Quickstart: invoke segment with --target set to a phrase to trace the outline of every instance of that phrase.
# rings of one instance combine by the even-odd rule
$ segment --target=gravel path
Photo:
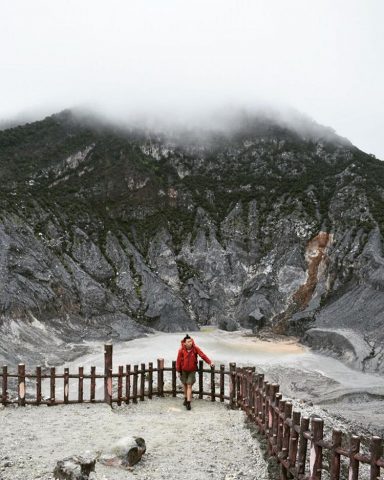
[[[0,480],[44,480],[53,479],[52,472],[57,460],[73,454],[80,454],[87,450],[101,452],[123,436],[136,435],[145,438],[147,451],[142,460],[131,472],[96,463],[96,479],[102,480],[138,479],[147,480],[157,479],[198,480],[206,479],[229,480],[268,480],[267,467],[256,441],[245,426],[243,412],[229,409],[224,405],[204,400],[193,400],[192,411],[186,411],[180,398],[155,399],[137,404],[112,408],[105,405],[73,405],[50,407],[8,407],[0,410]]]

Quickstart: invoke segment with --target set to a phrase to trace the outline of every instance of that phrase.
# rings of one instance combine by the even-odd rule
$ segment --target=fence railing
[[[88,374],[82,366],[74,373],[65,368],[60,372],[54,367],[43,369],[40,365],[32,371],[27,372],[24,364],[19,364],[16,372],[10,372],[7,366],[2,366],[1,381],[1,402],[4,406],[14,404],[21,406],[30,405],[54,405],[80,403],[106,403],[110,404],[135,403],[154,396],[175,395],[183,390],[177,380],[176,361],[170,367],[166,367],[163,359],[158,359],[155,365],[151,362],[147,364],[118,366],[117,371],[113,372],[112,363],[112,345],[106,345],[104,352],[104,373],[98,372],[95,366],[91,366]],[[229,377],[230,372],[224,365],[220,365],[219,369],[211,368],[205,368],[201,360],[198,365],[198,388],[192,392],[201,398],[210,397],[212,401],[218,400],[222,402],[228,401],[234,405],[234,393],[230,394]]]
[[[322,476],[335,480],[346,478],[350,480],[384,480],[384,476],[380,476],[380,470],[384,469],[383,440],[377,435],[363,441],[359,436],[346,434],[335,429],[328,432],[328,439],[324,434],[324,421],[318,417],[309,418],[293,410],[292,402],[283,399],[277,384],[272,384],[265,380],[263,374],[256,374],[254,368],[239,368],[233,363],[205,369],[202,360],[198,365],[198,377],[197,388],[192,392],[200,398],[208,398],[212,401],[227,402],[231,408],[241,408],[260,433],[266,437],[268,454],[275,457],[280,465],[280,479],[321,480]],[[3,365],[1,377],[1,401],[3,405],[16,404],[20,406],[45,404],[49,406],[76,403],[90,403],[127,404],[167,395],[177,396],[183,389],[177,381],[176,361],[166,368],[163,359],[158,359],[156,364],[147,364],[118,366],[117,371],[113,372],[112,345],[106,345],[104,351],[104,373],[97,373],[96,366],[91,366],[87,374],[82,366],[78,368],[77,373],[71,373],[66,367],[61,374],[53,367],[46,369],[38,367],[32,372],[27,372],[24,364],[19,364],[17,372],[9,372],[7,367]]]
[[[332,430],[328,439],[324,435],[324,424],[323,419],[316,417],[309,418],[294,410],[291,401],[283,400],[278,384],[271,384],[265,380],[263,374],[256,374],[253,369],[241,368],[236,370],[236,404],[244,410],[251,421],[267,439],[268,451],[269,455],[274,455],[280,464],[280,478],[284,480],[292,478],[297,479],[320,480],[324,472],[332,480],[337,480],[341,479],[356,480],[364,478],[371,480],[384,480],[380,475],[380,469],[384,469],[383,448],[383,441],[380,437],[374,436],[367,440],[368,447],[366,452],[361,452],[361,437],[354,435],[347,435],[336,429]],[[360,472],[360,466],[366,467],[364,472]]]

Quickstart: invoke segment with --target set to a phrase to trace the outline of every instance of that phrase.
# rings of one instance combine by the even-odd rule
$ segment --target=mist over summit
[[[120,130],[122,134],[153,135],[161,135],[166,141],[174,140],[181,143],[191,141],[206,141],[216,135],[231,137],[237,135],[263,135],[273,128],[278,128],[296,133],[304,140],[318,141],[322,140],[337,143],[350,143],[348,140],[338,135],[333,128],[321,125],[307,115],[290,107],[276,106],[269,104],[259,104],[252,107],[230,106],[215,108],[202,107],[198,110],[169,108],[157,110],[147,110],[112,109],[103,111],[92,108],[79,107],[66,109],[56,114],[50,115],[44,118],[52,117],[63,123],[89,127],[95,129]],[[0,126],[1,130],[24,125],[31,122],[35,116],[35,121],[41,121],[36,114],[30,113],[29,115],[17,117],[13,119],[4,120]]]

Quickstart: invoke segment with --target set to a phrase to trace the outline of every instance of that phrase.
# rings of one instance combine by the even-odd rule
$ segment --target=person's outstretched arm
[[[207,355],[205,355],[205,354],[200,348],[195,345],[196,351],[199,356],[208,364],[211,366],[215,366],[214,365]]]

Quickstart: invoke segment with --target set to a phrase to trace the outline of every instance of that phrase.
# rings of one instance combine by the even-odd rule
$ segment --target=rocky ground
[[[142,462],[131,471],[117,470],[97,464],[97,480],[129,478],[153,479],[172,478],[187,478],[238,479],[267,479],[266,466],[254,434],[244,427],[243,412],[228,410],[221,404],[195,400],[192,412],[186,412],[181,405],[181,399],[165,398],[112,409],[104,405],[70,405],[63,407],[10,407],[0,410],[0,480],[47,480],[53,478],[52,473],[56,461],[70,455],[83,453],[86,449],[93,452],[105,450],[122,437],[134,435],[142,436],[147,441],[147,451]],[[325,436],[329,438],[334,427],[347,433],[361,435],[363,439],[374,435],[384,436],[384,382],[382,377],[353,370],[334,358],[318,354],[300,346],[294,339],[282,341],[277,338],[262,341],[252,336],[207,329],[193,335],[201,348],[211,356],[216,365],[227,364],[229,358],[240,366],[252,365],[270,381],[278,383],[285,399],[292,399],[294,409],[307,416],[321,416],[324,420]],[[114,365],[135,364],[150,360],[156,362],[156,357],[164,358],[167,367],[174,358],[180,334],[160,334],[114,345]],[[72,371],[82,364],[87,372],[92,364],[100,371],[103,367],[103,343],[86,344],[90,353],[65,364]],[[78,388],[76,383],[70,391],[70,399],[76,398]],[[165,379],[166,389],[170,389],[170,375],[166,372]],[[96,393],[99,399],[103,393],[103,385],[99,384]],[[56,391],[58,398],[62,398],[62,385],[58,384]],[[364,439],[361,446],[366,449],[369,445]]]
[[[111,408],[103,404],[95,405],[70,405],[51,408],[43,407],[8,408],[0,410],[0,420],[2,441],[0,447],[0,480],[49,480],[54,478],[52,472],[57,461],[69,455],[80,454],[87,450],[100,451],[107,449],[120,438],[129,435],[137,435],[146,439],[147,451],[140,462],[130,471],[96,464],[96,480],[115,480],[135,478],[144,480],[161,479],[199,480],[203,479],[232,480],[268,479],[267,466],[257,442],[245,426],[243,412],[228,409],[225,405],[203,400],[194,400],[192,411],[186,411],[182,405],[182,399],[164,398],[126,406]]]
[[[132,435],[142,436],[146,441],[147,451],[140,462],[130,470],[105,466],[97,462],[94,480],[118,480],[135,478],[145,480],[168,479],[193,480],[209,479],[226,480],[269,480],[277,477],[278,468],[274,461],[265,461],[265,441],[247,421],[243,412],[238,410],[230,410],[224,405],[204,400],[194,400],[192,410],[188,413],[181,404],[183,399],[166,397],[132,405],[111,408],[103,404],[58,406],[53,408],[43,407],[9,407],[0,409],[0,423],[3,441],[0,445],[0,480],[53,480],[53,470],[57,461],[71,455],[81,454],[86,452],[101,453],[106,451],[121,438]],[[365,438],[370,434],[360,423],[343,417],[311,403],[293,400],[294,409],[309,417],[315,416],[324,418],[324,435],[329,438],[333,428],[362,435],[362,451],[367,452],[368,444]],[[329,478],[329,460],[325,456],[323,466],[323,478]],[[361,479],[369,478],[369,472],[365,466],[361,466]],[[347,469],[347,463],[343,462],[343,468]]]

